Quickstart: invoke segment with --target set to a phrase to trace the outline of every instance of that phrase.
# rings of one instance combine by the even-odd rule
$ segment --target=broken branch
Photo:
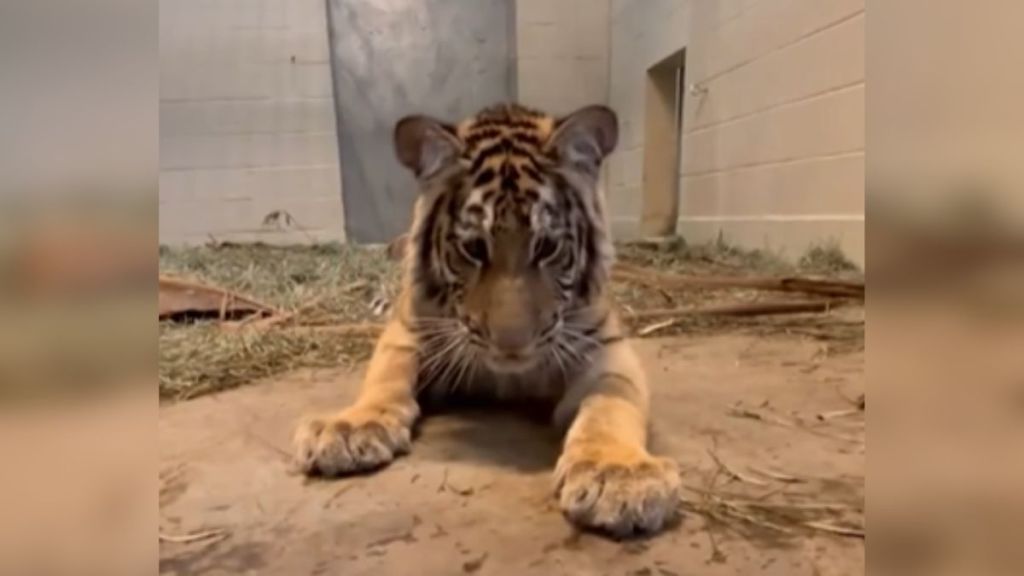
[[[730,277],[671,274],[624,263],[617,263],[613,269],[613,278],[647,285],[656,288],[704,288],[708,289],[741,288],[787,292],[795,292],[834,297],[864,299],[864,284],[860,282],[833,280],[824,280],[796,277]]]
[[[679,308],[647,310],[625,314],[624,319],[631,321],[649,321],[668,317],[707,316],[750,316],[801,313],[816,313],[827,312],[834,308],[841,306],[844,302],[837,300],[825,300],[821,301],[763,302],[724,305],[692,309]]]

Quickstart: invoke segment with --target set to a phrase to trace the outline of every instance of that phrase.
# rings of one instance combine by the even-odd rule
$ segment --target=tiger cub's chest
[[[568,379],[573,377],[580,370],[558,364],[550,360],[542,360],[532,367],[520,372],[506,372],[493,370],[484,361],[469,361],[451,353],[447,358],[434,357],[433,363],[428,357],[420,366],[417,384],[418,395],[436,399],[455,397],[477,398],[488,400],[557,400],[564,394]]]

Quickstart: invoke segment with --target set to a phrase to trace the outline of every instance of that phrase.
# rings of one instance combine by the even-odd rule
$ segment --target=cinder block
[[[704,98],[704,104],[696,115],[690,119],[690,128],[700,128],[739,117],[859,82],[864,80],[864,19],[861,15],[799,42],[768,54],[742,67],[724,74],[704,84],[708,91]]]
[[[696,13],[696,20],[702,26],[710,30],[716,29],[739,16],[747,6],[747,0],[716,0],[712,2],[697,1],[693,3]]]
[[[568,21],[570,26],[566,35],[573,40],[572,55],[576,56],[607,59],[610,39],[610,18],[609,14],[610,6],[607,0],[595,1],[591,0],[576,0],[578,8]]]
[[[689,3],[674,2],[670,6],[671,10],[659,15],[655,25],[646,31],[641,38],[643,51],[647,67],[654,65],[690,44],[690,36],[692,17]]]
[[[518,84],[519,98],[523,103],[553,112],[557,108],[561,108],[561,101],[564,76],[564,61],[551,58],[520,58],[517,63],[518,69]]]
[[[568,63],[575,76],[571,80],[576,89],[569,91],[574,97],[573,101],[577,107],[593,104],[605,104],[608,100],[608,74],[607,61],[599,58],[589,59],[580,58]]]
[[[564,27],[552,22],[545,22],[541,23],[526,23],[517,29],[517,57],[521,59],[528,58],[536,58],[559,57],[568,55],[566,36]]]
[[[292,31],[306,32],[316,36],[326,37],[326,20],[327,0],[286,0],[286,7],[285,26]]]
[[[643,176],[644,154],[644,147],[635,147],[623,151],[621,155],[623,163],[623,183],[627,186],[642,186],[644,182]]]
[[[337,163],[337,142],[334,132],[320,132],[322,133],[235,134],[169,137],[161,139],[161,169],[236,168],[294,166],[318,166]]]
[[[330,198],[299,198],[283,195],[276,199],[254,201],[254,215],[258,217],[250,220],[249,228],[261,228],[264,217],[274,211],[286,211],[291,217],[292,227],[301,230],[311,230],[343,227],[343,222],[340,197]]]
[[[731,20],[716,30],[702,22],[700,27],[709,30],[708,41],[703,44],[707,59],[707,75],[715,75],[777,49],[863,11],[865,0],[774,0],[756,3],[739,17]]]
[[[800,216],[820,214],[841,215],[862,215],[864,211],[864,153],[854,153],[834,157],[818,158],[725,171],[681,179],[687,193],[681,197],[680,213],[687,216],[728,216],[795,215]]]
[[[161,66],[160,235],[162,242],[206,242],[210,234],[224,240],[307,241],[344,238],[340,175],[326,24],[326,4],[321,0],[161,0]],[[264,229],[262,220],[270,208],[287,210],[308,228],[307,233]]]
[[[162,102],[160,108],[161,136],[262,133],[275,132],[322,132],[331,128],[336,123],[333,98],[318,99],[250,101],[186,101]]]
[[[864,87],[861,85],[793,105],[783,106],[767,112],[711,128],[683,133],[683,157],[684,175],[694,175],[723,169],[859,151],[864,148]]]
[[[606,177],[604,180],[606,187],[620,187],[624,185],[624,169],[625,165],[622,151],[617,151],[608,157],[605,163],[605,171]]]
[[[635,0],[611,0],[611,4],[610,8],[611,12],[610,16],[613,21],[620,19],[627,10],[634,8]]]
[[[333,93],[333,82],[331,70],[329,64],[305,64],[293,65],[284,63],[279,65],[268,67],[268,80],[271,84],[269,91],[271,97],[280,99],[311,98],[330,98]]]
[[[639,218],[642,204],[642,186],[617,186],[606,189],[606,207],[610,213],[617,217]]]
[[[548,0],[516,0],[516,16],[518,25],[538,23],[552,23],[558,21],[559,15],[559,6],[562,2],[555,2]]]

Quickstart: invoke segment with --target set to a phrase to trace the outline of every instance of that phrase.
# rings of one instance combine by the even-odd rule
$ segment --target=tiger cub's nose
[[[511,357],[520,357],[525,356],[528,351],[533,340],[533,332],[526,326],[515,326],[491,331],[491,341],[496,350],[502,354]]]

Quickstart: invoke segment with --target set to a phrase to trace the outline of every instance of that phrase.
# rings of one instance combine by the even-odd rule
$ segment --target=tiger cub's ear
[[[548,142],[548,146],[556,150],[561,161],[586,170],[595,174],[604,158],[613,151],[617,143],[618,133],[617,115],[610,108],[600,105],[593,105],[582,108],[557,121],[555,129]]]
[[[453,127],[430,117],[417,115],[404,117],[396,123],[394,131],[394,146],[397,159],[419,178],[428,178],[452,161],[456,159],[461,152],[462,144],[456,135]]]

